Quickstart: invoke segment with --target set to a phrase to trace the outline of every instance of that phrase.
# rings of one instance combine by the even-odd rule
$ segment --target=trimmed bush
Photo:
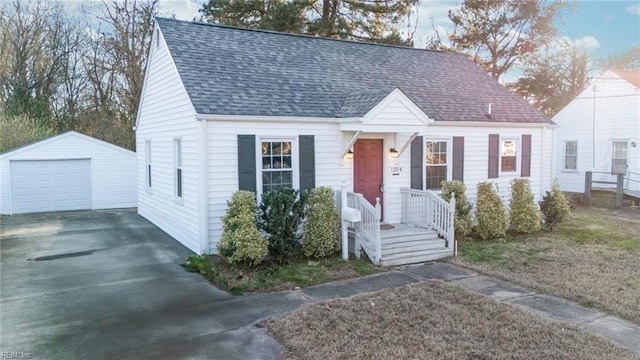
[[[268,242],[261,234],[256,224],[256,198],[254,193],[247,191],[238,191],[233,194],[232,198],[227,204],[227,211],[223,219],[223,233],[220,241],[217,247],[219,254],[229,262],[233,263],[238,262],[243,262],[253,265],[263,262],[268,252]]]
[[[477,185],[477,199],[475,204],[477,225],[477,231],[480,237],[484,240],[495,238],[501,238],[505,236],[509,224],[509,220],[503,204],[499,196],[492,183],[488,182],[482,182]]]
[[[543,199],[540,203],[540,207],[545,227],[552,232],[556,225],[565,219],[570,213],[570,208],[566,199],[557,182],[558,181],[554,181],[551,191],[547,191]]]
[[[456,240],[462,240],[471,232],[473,224],[472,220],[471,211],[472,207],[469,203],[466,196],[466,186],[462,181],[456,180],[451,181],[446,181],[442,182],[442,192],[440,196],[446,201],[450,201],[452,192],[454,193],[456,202],[455,211],[455,218],[454,223]]]
[[[0,153],[4,152],[17,147],[37,141],[55,134],[56,133],[40,124],[39,124],[37,120],[25,115],[10,116],[2,113],[0,108]]]
[[[328,187],[320,187],[312,190],[309,199],[309,205],[307,211],[307,221],[305,225],[305,238],[302,246],[304,255],[308,257],[322,258],[332,254],[336,251],[339,240],[340,228],[340,216],[335,206],[334,191]]]
[[[528,179],[514,179],[511,183],[511,190],[510,211],[509,215],[512,228],[517,232],[527,234],[528,234],[540,231],[541,219],[541,214],[534,200],[534,196],[530,188],[530,183]]]
[[[273,260],[280,264],[287,263],[296,253],[300,248],[300,237],[298,230],[302,219],[304,218],[306,202],[308,196],[306,192],[300,193],[299,191],[288,188],[283,188],[276,191],[271,191],[263,194],[258,214],[259,221],[258,222],[260,229],[269,234],[268,246],[269,254]]]

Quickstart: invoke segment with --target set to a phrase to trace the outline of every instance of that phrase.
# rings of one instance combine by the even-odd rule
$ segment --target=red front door
[[[354,192],[362,194],[374,207],[376,203],[376,198],[380,198],[381,206],[383,197],[382,191],[383,179],[383,139],[361,139],[356,141],[354,148]]]

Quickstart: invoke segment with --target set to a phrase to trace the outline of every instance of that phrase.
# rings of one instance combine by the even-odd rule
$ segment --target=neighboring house
[[[195,252],[214,253],[223,229],[221,221],[232,193],[240,189],[261,193],[286,186],[305,190],[325,185],[338,190],[345,181],[349,192],[361,193],[372,205],[379,196],[382,221],[396,224],[416,211],[408,209],[404,199],[422,196],[426,189],[438,190],[442,180],[460,179],[466,183],[470,200],[474,201],[477,182],[490,180],[496,183],[503,198],[507,198],[511,179],[528,176],[537,200],[549,188],[552,180],[553,128],[551,122],[516,95],[512,94],[463,54],[389,46],[162,19],[156,20],[136,127],[139,177],[139,213]],[[403,188],[413,188],[422,191],[410,196]]]
[[[76,132],[70,131],[47,139],[0,154],[0,214],[9,214],[94,209],[125,208],[137,206],[137,186],[136,153]]]
[[[610,174],[626,173],[625,188],[640,193],[640,72],[607,71],[593,80],[589,86],[557,114],[551,119],[559,126],[556,130],[556,151],[555,170],[558,181],[562,189],[569,192],[585,192],[585,172],[594,171],[593,179],[599,181],[615,181],[615,177]],[[596,183],[594,187],[603,188],[616,186]]]

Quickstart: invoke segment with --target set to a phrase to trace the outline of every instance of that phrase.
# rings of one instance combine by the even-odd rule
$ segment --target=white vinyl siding
[[[594,171],[593,180],[600,181],[615,181],[615,177],[611,176],[613,152],[612,141],[638,142],[640,138],[640,89],[610,71],[597,76],[591,84],[552,119],[558,126],[556,130],[556,141],[557,145],[555,170],[559,185],[565,191],[583,193],[586,171]],[[573,172],[565,171],[563,165],[563,142],[574,140],[579,141],[577,171]],[[640,173],[640,147],[628,146],[627,151],[627,171]],[[640,183],[628,182],[631,190],[640,191]],[[598,184],[598,187],[614,187],[616,185]]]
[[[565,141],[564,146],[563,169],[566,171],[573,171],[573,172],[577,171],[578,157],[578,141],[573,140],[571,141]]]
[[[136,130],[137,145],[139,150],[145,148],[145,140],[151,140],[152,191],[143,191],[149,185],[145,182],[146,176],[146,157],[141,151],[138,156],[139,176],[139,198],[138,213],[166,232],[195,253],[208,252],[209,248],[201,249],[199,222],[199,201],[208,201],[198,197],[198,138],[197,131],[199,123],[195,118],[195,112],[162,36],[162,30],[154,33],[159,46],[151,48]],[[180,139],[181,191],[181,197],[177,196],[177,176],[176,139]]]
[[[213,252],[222,233],[222,224],[221,219],[226,212],[227,202],[239,187],[238,176],[238,149],[237,136],[251,134],[256,135],[256,181],[258,192],[262,192],[262,153],[261,146],[263,141],[269,141],[292,142],[293,187],[297,188],[299,183],[298,146],[298,135],[314,135],[315,149],[315,163],[316,187],[328,186],[338,190],[343,179],[351,189],[351,161],[340,157],[343,146],[343,135],[337,128],[336,124],[310,123],[263,122],[237,121],[208,121],[207,141],[209,201],[210,248]]]
[[[31,161],[32,173],[44,182],[52,182],[45,185],[31,182],[37,189],[34,196],[48,187],[55,193],[55,187],[60,187],[60,192],[66,192],[73,189],[65,182],[77,180],[66,178],[64,167],[77,160],[85,160],[83,170],[69,170],[78,176],[89,177],[76,184],[78,193],[86,193],[86,184],[90,184],[90,206],[71,206],[78,208],[101,209],[137,207],[137,189],[136,154],[130,151],[75,132],[68,132],[46,140],[0,155],[0,213],[9,214],[13,212],[11,208],[13,191],[17,185],[12,186],[12,174],[11,163],[23,161]],[[49,199],[62,205],[59,209],[71,209],[62,204],[66,201],[54,197]],[[46,206],[42,209],[32,208],[36,211],[47,211],[53,208]],[[21,196],[19,201],[24,203],[25,197]],[[23,187],[18,186],[18,191],[25,191]],[[20,176],[24,177],[26,173],[22,172]],[[86,199],[87,195],[81,195]],[[89,161],[90,166],[86,165]]]

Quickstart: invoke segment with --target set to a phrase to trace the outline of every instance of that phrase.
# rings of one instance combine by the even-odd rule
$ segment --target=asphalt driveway
[[[176,241],[131,210],[109,210],[19,215],[0,218],[0,353],[29,356],[33,359],[126,358],[180,359],[184,358],[213,359],[269,359],[278,357],[277,345],[254,325],[256,321],[267,316],[284,313],[304,302],[288,293],[280,293],[234,297],[214,287],[200,276],[186,272],[180,265],[190,252]]]

